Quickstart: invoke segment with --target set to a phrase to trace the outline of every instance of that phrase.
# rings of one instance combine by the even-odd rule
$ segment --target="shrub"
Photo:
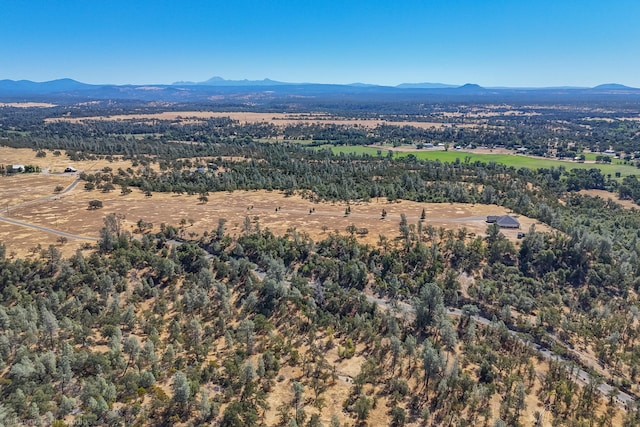
[[[94,210],[99,209],[103,207],[103,202],[99,200],[92,200],[89,202],[88,209],[90,210]]]

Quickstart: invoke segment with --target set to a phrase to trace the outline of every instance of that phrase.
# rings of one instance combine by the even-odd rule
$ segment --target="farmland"
[[[488,163],[493,162],[503,164],[508,167],[533,169],[548,168],[583,169],[595,168],[601,171],[603,175],[614,177],[621,176],[640,175],[640,169],[634,165],[616,159],[610,164],[603,164],[590,161],[585,162],[557,160],[516,154],[498,154],[476,153],[472,150],[453,150],[449,151],[439,150],[408,150],[396,151],[392,148],[385,147],[357,146],[341,146],[323,145],[318,148],[329,148],[335,153],[353,154],[375,156],[386,156],[391,151],[393,156],[404,157],[412,155],[421,160],[434,160],[453,163],[458,162],[477,162]],[[591,156],[595,159],[595,155]]]

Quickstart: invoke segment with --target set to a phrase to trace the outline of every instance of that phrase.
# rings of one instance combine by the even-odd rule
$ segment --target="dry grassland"
[[[93,171],[108,166],[114,169],[132,167],[129,161],[109,162],[105,160],[72,162],[63,154],[55,158],[50,151],[45,158],[36,158],[33,150],[0,147],[0,164],[32,164],[56,173],[22,174],[0,178],[0,210],[10,208],[7,217],[17,220],[85,237],[97,237],[105,216],[110,213],[123,214],[129,230],[133,231],[139,219],[153,223],[155,232],[162,223],[177,226],[185,219],[184,237],[200,237],[204,231],[216,230],[219,218],[227,219],[227,232],[234,236],[242,234],[245,217],[249,217],[254,227],[266,228],[279,235],[295,230],[306,233],[315,241],[326,238],[329,232],[345,233],[349,225],[368,229],[368,234],[357,238],[364,243],[377,244],[381,234],[391,239],[398,237],[400,214],[405,213],[410,224],[417,224],[423,208],[426,213],[425,225],[456,230],[465,227],[470,234],[483,235],[487,225],[484,220],[486,215],[503,215],[508,213],[505,208],[494,205],[479,205],[448,203],[434,204],[403,201],[390,203],[384,199],[350,204],[351,214],[345,215],[347,203],[313,203],[299,196],[286,196],[280,192],[258,191],[244,191],[211,193],[207,204],[199,203],[196,196],[154,193],[152,197],[145,197],[138,189],[123,197],[118,190],[105,194],[97,190],[85,191],[81,182],[72,192],[56,196],[53,189],[59,185],[66,187],[76,178],[75,174],[61,174],[65,167],[72,165],[80,170]],[[25,227],[0,222],[0,238],[9,250],[21,255],[39,244],[44,247],[57,241],[59,236]],[[527,231],[532,224],[544,231],[547,227],[530,218],[519,217],[523,230]],[[70,239],[61,249],[66,254],[72,253],[85,242]],[[90,200],[102,200],[104,209],[92,211],[87,209]],[[502,230],[508,238],[516,241],[517,230]],[[382,208],[388,213],[386,219],[381,219]]]
[[[283,193],[263,191],[243,191],[210,194],[208,204],[202,204],[193,196],[158,193],[149,198],[137,191],[125,196],[116,191],[107,194],[96,191],[85,191],[79,186],[69,194],[10,209],[9,218],[82,236],[97,237],[105,216],[110,213],[124,214],[127,230],[134,231],[136,222],[140,219],[154,224],[154,230],[158,230],[161,223],[178,226],[183,219],[187,221],[184,231],[185,237],[199,237],[206,231],[210,232],[216,229],[219,217],[227,220],[227,232],[234,236],[242,234],[245,217],[249,217],[254,227],[267,228],[279,236],[294,229],[308,234],[312,239],[317,241],[327,237],[330,232],[346,233],[346,228],[352,224],[359,228],[368,228],[368,234],[358,238],[364,243],[377,244],[380,234],[393,239],[399,235],[398,226],[401,213],[405,213],[410,224],[417,224],[423,207],[428,217],[424,224],[451,229],[466,228],[469,233],[482,235],[486,229],[485,216],[507,214],[506,209],[493,205],[445,204],[429,204],[405,201],[390,203],[385,200],[351,204],[351,215],[345,216],[346,203],[313,203],[298,196],[286,197]],[[46,245],[58,238],[47,233],[2,223],[0,227],[0,237],[11,251],[22,253],[40,243]],[[87,209],[89,201],[95,199],[103,201],[104,209],[91,211]],[[71,240],[62,248],[72,252],[84,242]],[[520,216],[523,231],[527,229],[537,221]],[[517,230],[503,230],[506,236],[515,241]],[[387,218],[382,220],[380,215],[383,208],[387,211]],[[544,225],[537,224],[538,229],[548,229]],[[41,174],[44,179],[52,178]]]
[[[604,190],[591,189],[589,190],[582,190],[578,193],[594,197],[598,197],[604,200],[611,200],[618,204],[627,209],[639,209],[640,206],[635,203],[631,200],[623,200],[619,198],[617,194]]]
[[[125,169],[132,166],[131,162],[118,159],[118,156],[112,156],[115,160],[111,162],[105,159],[75,161],[71,161],[64,150],[60,150],[61,156],[54,156],[52,150],[42,150],[46,153],[46,157],[36,157],[36,151],[29,149],[19,149],[2,146],[0,146],[0,165],[25,164],[34,165],[40,167],[43,172],[51,174],[62,174],[67,166],[71,166],[80,171],[90,172],[99,170],[107,166],[116,169],[119,167]],[[18,177],[22,177],[26,175],[18,175]]]
[[[49,108],[57,106],[56,104],[47,103],[33,102],[15,102],[11,103],[0,103],[0,108],[2,107],[25,108]]]
[[[198,111],[179,111],[158,113],[117,115],[109,116],[48,118],[44,122],[59,122],[80,123],[87,121],[111,120],[116,121],[132,120],[139,121],[168,120],[183,124],[191,124],[197,122],[197,119],[222,118],[228,117],[243,124],[250,123],[267,123],[279,126],[302,124],[328,124],[374,128],[382,124],[398,126],[411,126],[424,129],[432,128],[437,129],[455,126],[453,124],[437,122],[407,121],[393,121],[377,119],[350,119],[324,114],[265,113],[247,112],[220,112]],[[473,128],[479,126],[475,124],[455,124],[456,127]]]

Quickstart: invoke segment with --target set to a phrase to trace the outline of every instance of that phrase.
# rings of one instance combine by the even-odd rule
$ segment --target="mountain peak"
[[[201,82],[181,81],[173,83],[173,85],[188,85],[211,86],[269,86],[289,84],[273,80],[267,78],[260,80],[250,80],[246,79],[238,80],[228,80],[223,78],[219,76],[215,76],[207,80]]]
[[[636,88],[630,87],[625,85],[614,83],[609,83],[605,84],[602,84],[594,87],[593,89],[600,90],[636,90]]]
[[[219,76],[214,76],[204,82],[202,83],[207,83],[220,82],[226,81],[225,79]]]
[[[480,90],[484,89],[484,88],[477,84],[469,83],[467,83],[459,87],[458,88],[458,89],[467,90]]]
[[[70,78],[64,78],[41,82],[36,82],[28,80],[0,80],[0,89],[6,93],[26,93],[30,94],[35,93],[49,93],[87,89],[93,87],[93,85],[82,83]]]

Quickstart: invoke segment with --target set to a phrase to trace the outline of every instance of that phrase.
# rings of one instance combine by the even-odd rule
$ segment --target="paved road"
[[[560,356],[541,346],[528,340],[524,340],[517,331],[509,330],[511,335],[525,344],[546,359],[556,361],[565,362],[567,370],[575,382],[585,385],[589,384],[592,380],[592,376],[585,371],[577,367]],[[402,315],[415,316],[415,309],[409,304],[405,302],[393,301],[393,302],[366,294],[367,301],[377,304],[386,310],[395,310]],[[615,390],[615,400],[618,405],[625,409],[629,408],[635,401],[634,397],[605,383],[599,383],[596,388],[601,395],[608,399],[611,392]],[[492,320],[479,316],[470,317],[478,324],[487,326],[492,324]],[[455,308],[447,308],[448,315],[452,317],[459,317],[463,316],[462,310]],[[563,344],[556,340],[561,346]]]
[[[79,176],[77,176],[75,180],[65,189],[59,194],[65,194],[69,192],[74,189],[81,180]]]
[[[13,206],[9,207],[5,207],[4,209],[0,209],[0,213],[7,213],[14,209],[21,207],[28,206],[37,203],[45,201],[50,201],[59,199],[61,196],[73,190],[77,185],[81,181],[78,175],[71,184],[68,185],[65,189],[58,193],[50,196],[47,196],[32,200],[23,202],[18,205]]]
[[[39,231],[64,237],[70,239],[82,240],[86,241],[95,242],[99,240],[99,238],[77,235],[38,225],[12,219],[5,216],[0,216],[0,221],[15,225],[34,229]],[[7,214],[11,209],[26,206],[45,201],[55,200],[74,189],[81,180],[78,176],[73,182],[62,191],[56,195],[48,196],[22,203],[19,205],[0,210],[0,213]]]
[[[99,238],[76,235],[57,230],[50,228],[28,223],[23,222],[4,217],[0,217],[0,221],[12,224],[30,228],[40,231],[64,237],[71,239],[82,240],[88,241],[95,242],[99,240]]]

